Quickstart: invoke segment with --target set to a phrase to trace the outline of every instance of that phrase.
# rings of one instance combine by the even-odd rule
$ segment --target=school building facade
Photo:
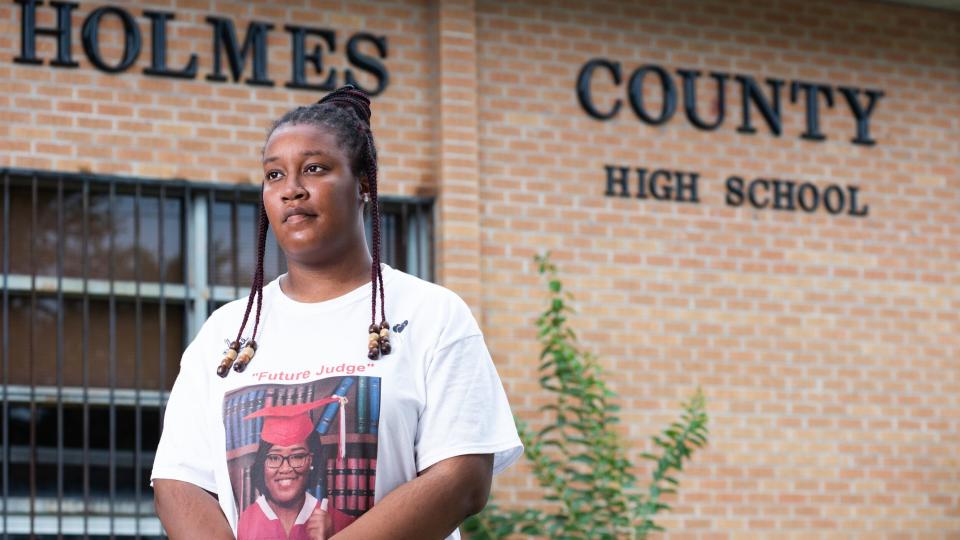
[[[517,416],[543,426],[535,319],[545,307],[546,289],[532,256],[549,250],[578,312],[572,319],[584,349],[597,353],[622,408],[622,433],[642,478],[650,439],[679,414],[679,402],[701,386],[708,400],[711,440],[682,475],[663,538],[960,538],[960,6],[954,2],[843,0],[470,1],[226,0],[16,0],[0,3],[0,172],[3,182],[2,537],[157,536],[147,480],[165,399],[182,350],[211,309],[243,293],[252,271],[260,151],[267,127],[283,112],[350,81],[371,93],[384,199],[387,261],[459,292],[477,316]],[[521,464],[495,479],[495,497],[501,506],[521,506],[542,496],[527,466]],[[283,272],[283,259],[271,243],[267,272]]]

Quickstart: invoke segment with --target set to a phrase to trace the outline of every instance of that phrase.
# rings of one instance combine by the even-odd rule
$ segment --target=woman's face
[[[281,248],[291,261],[312,265],[322,264],[334,260],[354,242],[363,241],[362,205],[359,182],[353,174],[348,154],[340,147],[333,131],[310,125],[285,125],[274,131],[266,143],[263,162],[264,183],[263,192],[264,207],[270,224]]]
[[[264,463],[264,483],[272,501],[283,506],[295,505],[299,503],[308,487],[307,483],[312,463],[312,455],[305,443],[288,446],[273,445],[270,449]]]

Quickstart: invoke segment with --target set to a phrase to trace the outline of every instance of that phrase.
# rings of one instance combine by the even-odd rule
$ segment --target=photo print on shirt
[[[227,464],[235,500],[240,516],[237,529],[238,540],[265,538],[307,539],[307,522],[318,507],[328,513],[332,528],[327,534],[335,534],[374,505],[378,429],[380,413],[380,377],[340,376],[324,378],[301,384],[267,384],[244,387],[225,394],[223,405]],[[292,527],[285,531],[275,509],[292,507],[300,510]]]

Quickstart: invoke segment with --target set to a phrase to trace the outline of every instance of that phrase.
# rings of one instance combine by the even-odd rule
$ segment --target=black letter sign
[[[50,4],[57,9],[57,24],[55,28],[36,28],[36,0],[14,0],[21,5],[21,54],[12,60],[17,63],[34,64],[41,64],[42,60],[36,57],[36,34],[49,35],[57,37],[57,55],[55,60],[51,61],[51,65],[62,67],[79,67],[78,63],[72,60],[71,51],[71,11],[79,5],[75,3],[54,1]]]
[[[648,124],[657,125],[667,122],[675,112],[677,103],[676,94],[676,88],[669,74],[661,67],[654,65],[645,65],[634,72],[628,84],[630,104],[639,118]],[[654,72],[659,78],[663,95],[661,109],[659,116],[655,117],[649,114],[644,106],[643,95],[643,81],[648,72]]]
[[[819,120],[819,107],[818,96],[822,94],[828,107],[833,107],[834,102],[832,88],[829,86],[799,81],[794,81],[791,83],[790,96],[791,102],[796,102],[798,98],[798,92],[803,91],[806,95],[806,131],[800,135],[802,138],[810,140],[825,140],[826,136],[820,131]]]
[[[253,50],[253,77],[245,81],[248,85],[273,86],[274,82],[267,78],[267,54],[266,43],[267,33],[273,28],[272,24],[253,21],[249,23],[246,36],[242,47],[238,52],[238,44],[235,29],[232,21],[224,18],[209,16],[205,20],[212,25],[214,29],[213,37],[214,47],[214,66],[213,73],[207,75],[207,80],[218,82],[226,82],[226,77],[222,74],[221,45],[225,47],[232,76],[234,81],[239,81],[246,66],[246,59],[252,46]]]
[[[577,94],[579,102],[585,111],[591,116],[600,120],[607,120],[613,118],[619,111],[622,103],[620,99],[617,99],[611,109],[605,113],[600,112],[593,104],[591,88],[591,80],[595,69],[599,67],[603,67],[611,73],[614,84],[618,86],[621,82],[621,73],[619,63],[611,62],[605,59],[592,59],[584,65],[579,74],[577,81]]]
[[[284,85],[289,88],[322,91],[333,91],[336,86],[336,68],[330,68],[328,77],[321,84],[311,84],[306,81],[305,65],[307,60],[312,64],[317,74],[321,74],[323,70],[322,50],[320,44],[315,44],[310,54],[305,54],[305,42],[307,34],[320,37],[325,43],[330,52],[335,52],[335,33],[331,30],[288,25],[284,27],[291,35],[292,59],[292,79]]]
[[[180,70],[170,70],[166,64],[167,43],[166,34],[166,21],[174,18],[174,13],[154,11],[144,11],[144,16],[151,19],[152,35],[151,66],[144,69],[144,73],[148,75],[162,76],[191,79],[195,78],[197,70],[197,55],[192,53],[186,67]]]
[[[387,59],[387,43],[385,37],[378,37],[368,33],[361,32],[351,37],[347,43],[347,57],[351,64],[362,70],[370,73],[378,80],[375,88],[371,90],[365,88],[358,84],[351,69],[345,69],[345,83],[356,86],[372,97],[382,93],[389,83],[388,73],[384,65],[374,57],[364,54],[358,50],[358,43],[364,41],[372,42],[376,48],[380,58]]]
[[[709,75],[716,80],[717,90],[716,98],[717,112],[717,119],[712,123],[708,123],[701,119],[696,110],[696,79],[700,77],[700,71],[679,69],[677,72],[683,80],[683,93],[684,109],[687,117],[691,124],[702,130],[713,130],[717,128],[723,123],[725,116],[725,84],[729,76],[723,73],[713,73]]]
[[[84,22],[82,28],[82,40],[84,49],[88,58],[98,69],[110,73],[116,73],[124,71],[134,63],[139,55],[141,47],[141,35],[138,27],[132,16],[122,9],[106,5],[91,12]],[[113,15],[119,18],[123,24],[125,39],[122,59],[116,66],[111,66],[104,61],[100,54],[99,43],[99,29],[103,16],[109,14]]]
[[[741,83],[742,117],[742,124],[736,131],[743,133],[755,133],[756,131],[751,122],[750,111],[750,101],[754,102],[757,106],[773,134],[777,136],[781,135],[781,123],[780,90],[784,81],[776,79],[766,79],[767,84],[771,87],[773,104],[768,101],[753,78],[748,76],[737,75],[736,80]]]

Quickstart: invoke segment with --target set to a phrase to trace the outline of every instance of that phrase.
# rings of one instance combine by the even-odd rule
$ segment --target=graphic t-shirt
[[[267,501],[265,496],[258,497],[254,504],[250,504],[242,513],[237,528],[240,532],[238,540],[311,540],[307,528],[307,523],[318,507],[322,508],[321,503],[307,491],[304,496],[304,502],[289,530],[285,530],[274,510]],[[351,523],[355,518],[335,509],[328,508],[324,510],[331,514],[331,530],[338,532]]]
[[[389,493],[438,461],[464,454],[493,453],[495,474],[510,465],[523,452],[506,397],[479,328],[465,303],[451,291],[383,265],[383,271],[392,353],[372,362],[366,355],[371,309],[370,284],[329,301],[303,304],[286,297],[276,280],[265,286],[257,353],[245,371],[221,378],[214,373],[230,341],[235,337],[246,306],[245,298],[225,305],[211,316],[185,352],[168,404],[151,478],[183,480],[219,495],[219,503],[238,538],[305,538],[311,515],[320,507],[327,513],[328,536],[347,526]],[[456,530],[449,538],[460,538]]]

